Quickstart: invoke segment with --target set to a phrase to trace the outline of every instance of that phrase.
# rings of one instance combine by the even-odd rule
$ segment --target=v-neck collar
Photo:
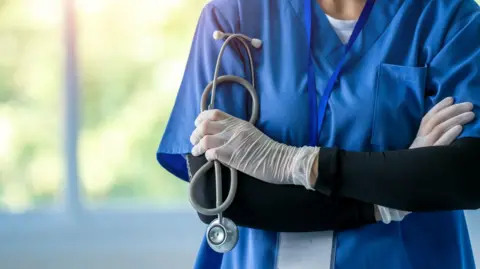
[[[335,67],[342,58],[344,51],[344,45],[334,30],[324,12],[316,0],[312,0],[312,54],[316,61],[321,61],[329,68],[328,72],[333,72]],[[363,30],[362,30],[347,56],[347,63],[359,60],[373,45],[387,28],[399,10],[405,0],[377,0]],[[305,29],[304,20],[304,13],[303,0],[287,0],[291,2],[291,6],[297,14],[299,21],[303,26],[302,28]]]
[[[312,53],[316,55],[319,51],[323,55],[330,55],[334,51],[343,46],[343,44],[330,23],[325,13],[317,2],[316,0],[312,0],[312,42]]]

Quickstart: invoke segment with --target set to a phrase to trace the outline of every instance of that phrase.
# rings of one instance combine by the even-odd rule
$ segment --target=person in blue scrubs
[[[235,201],[224,214],[241,226],[239,243],[231,252],[222,255],[211,251],[204,239],[194,268],[263,268],[410,269],[421,268],[450,269],[473,269],[475,266],[463,209],[480,209],[480,170],[476,167],[480,159],[480,121],[473,119],[471,111],[478,115],[480,103],[480,7],[472,0],[356,0],[293,0],[277,1],[255,0],[213,0],[207,4],[201,13],[181,86],[164,135],[157,152],[157,159],[164,168],[185,181],[189,180],[185,156],[219,161],[241,172]],[[254,126],[247,123],[251,106],[249,95],[240,85],[229,84],[218,87],[215,106],[218,110],[200,112],[201,93],[213,76],[215,64],[222,42],[211,38],[216,29],[228,33],[240,33],[263,40],[262,48],[254,51],[253,56],[260,107],[259,119]],[[248,60],[240,46],[229,46],[223,56],[220,73],[248,77]],[[392,222],[384,221],[389,212],[397,212]],[[204,194],[207,199],[214,194],[207,185]]]

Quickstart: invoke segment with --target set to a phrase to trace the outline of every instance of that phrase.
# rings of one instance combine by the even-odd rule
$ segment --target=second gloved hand
[[[463,125],[467,124],[473,120],[475,116],[472,111],[473,107],[473,104],[469,102],[454,104],[454,100],[451,96],[444,99],[433,107],[422,119],[417,135],[409,149],[433,146],[443,146],[450,145],[461,133],[463,129]],[[393,209],[381,206],[377,206],[375,210],[376,219],[381,220],[387,224],[393,221],[402,221],[410,212]]]
[[[205,153],[207,160],[217,160],[226,165],[251,176],[266,182],[274,184],[281,184],[300,185],[313,190],[309,180],[311,176],[314,161],[320,151],[318,147],[303,147],[299,148],[276,142],[263,133],[250,123],[218,110],[208,110],[201,113],[195,122],[196,129],[192,133],[190,140],[193,145],[192,156],[199,156]]]

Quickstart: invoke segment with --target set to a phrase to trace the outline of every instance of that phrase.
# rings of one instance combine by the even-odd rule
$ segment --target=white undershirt
[[[336,33],[343,44],[346,44],[351,36],[355,26],[358,20],[340,20],[327,15],[326,15],[332,27]]]

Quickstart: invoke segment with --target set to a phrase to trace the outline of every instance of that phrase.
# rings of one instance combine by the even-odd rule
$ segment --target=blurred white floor
[[[7,269],[145,269],[183,269],[191,268],[200,242],[203,235],[204,227],[197,219],[195,214],[174,213],[170,216],[187,225],[190,229],[181,229],[173,222],[162,220],[161,222],[151,219],[138,218],[130,222],[139,227],[134,232],[125,225],[114,218],[108,225],[96,225],[94,229],[88,229],[55,231],[47,233],[36,230],[27,233],[13,232],[7,235],[0,234],[0,269]],[[480,211],[467,213],[471,237],[477,262],[480,261]],[[117,227],[113,233],[111,226],[112,222]],[[157,227],[156,231],[150,228]],[[115,234],[114,238],[108,238]],[[163,229],[161,233],[159,229]]]
[[[25,225],[10,225],[7,233],[4,227],[6,221],[0,221],[0,225],[3,229],[0,235],[0,269],[182,269],[192,268],[195,257],[204,232],[204,226],[193,213],[170,212],[164,214],[160,217],[152,215],[132,214],[127,218],[118,214],[105,214],[101,216],[94,216],[88,221],[82,221],[77,225],[65,227],[60,224],[58,230],[50,224],[46,225],[33,225],[25,231],[23,226],[28,227],[31,222],[27,220]],[[179,223],[183,224],[187,229],[181,229]]]

